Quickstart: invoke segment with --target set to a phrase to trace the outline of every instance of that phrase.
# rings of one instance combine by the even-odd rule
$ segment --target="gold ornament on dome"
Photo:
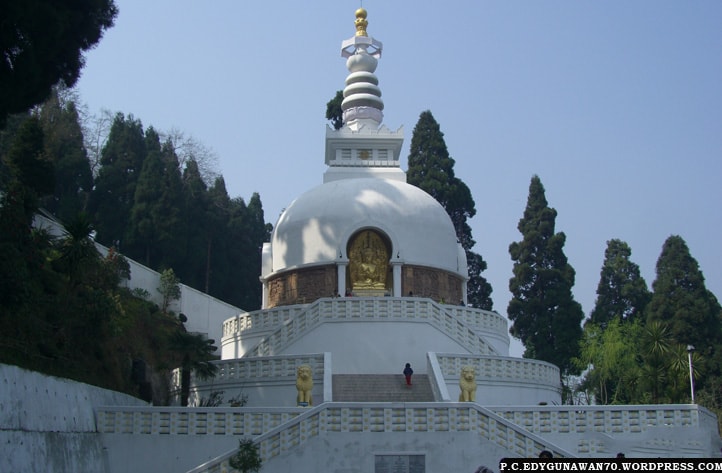
[[[367,16],[367,11],[362,8],[358,8],[355,13],[356,18],[355,22],[356,31],[355,36],[368,36],[366,30],[367,25],[368,27],[368,21],[366,20]]]
[[[350,247],[349,253],[349,267],[350,271],[351,285],[354,291],[375,290],[384,290],[386,286],[386,279],[388,267],[389,255],[387,248],[381,236],[375,232],[368,230],[362,232],[355,237]]]

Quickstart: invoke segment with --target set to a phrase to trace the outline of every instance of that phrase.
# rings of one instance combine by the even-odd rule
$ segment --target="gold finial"
[[[363,8],[358,8],[355,13],[356,18],[355,22],[356,32],[355,36],[368,36],[366,30],[368,23],[366,19],[367,15],[367,11]]]

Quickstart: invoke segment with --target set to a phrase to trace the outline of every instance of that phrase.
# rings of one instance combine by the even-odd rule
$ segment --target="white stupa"
[[[392,131],[382,124],[384,106],[375,73],[383,44],[367,35],[366,10],[356,10],[356,35],[341,44],[348,71],[342,106],[344,124],[339,130],[327,129],[323,183],[296,198],[280,216],[269,243],[264,245],[261,278],[263,286],[262,309],[229,318],[223,324],[218,375],[211,380],[192,379],[191,401],[196,403],[216,392],[247,401],[243,407],[161,413],[146,429],[164,446],[165,434],[195,435],[187,441],[166,440],[177,452],[183,444],[183,461],[211,458],[192,472],[224,471],[235,449],[228,436],[252,436],[269,471],[403,472],[422,473],[473,471],[480,463],[495,467],[501,457],[536,456],[543,448],[563,457],[613,456],[620,450],[631,456],[704,456],[719,451],[719,435],[714,435],[715,417],[701,406],[561,406],[560,369],[543,361],[510,357],[508,323],[502,315],[466,305],[467,262],[447,212],[429,194],[407,183],[399,158],[403,130]],[[412,386],[407,385],[401,371],[408,362],[414,370]],[[122,415],[112,412],[113,439],[123,421]]]
[[[446,211],[429,195],[408,183],[399,161],[403,133],[383,127],[383,103],[375,72],[383,45],[366,34],[366,10],[356,11],[356,35],[341,45],[349,71],[344,92],[342,129],[326,131],[324,183],[299,196],[280,216],[270,242],[263,247],[263,309],[229,317],[238,310],[190,288],[184,289],[178,310],[189,315],[188,328],[222,342],[217,375],[211,379],[190,378],[190,407],[146,405],[129,396],[0,365],[0,422],[0,469],[4,471],[53,471],[231,473],[230,459],[239,452],[239,439],[248,439],[263,461],[262,472],[329,473],[439,473],[476,471],[481,464],[497,472],[500,458],[536,457],[543,449],[557,457],[612,458],[623,451],[627,458],[719,457],[722,445],[715,415],[697,404],[653,405],[562,405],[559,368],[543,361],[510,357],[507,319],[498,313],[470,307],[466,303],[467,264]],[[134,287],[151,290],[158,285],[159,275],[131,261]],[[181,375],[175,371],[171,394],[180,398]],[[402,372],[407,363],[415,370],[409,386]],[[222,336],[212,329],[222,324]]]
[[[384,106],[375,73],[383,44],[366,34],[366,10],[356,11],[356,35],[341,44],[349,73],[343,93],[343,128],[326,130],[325,172],[323,183],[298,197],[280,216],[270,240],[263,248],[263,309],[228,320],[222,341],[222,359],[227,360],[252,357],[325,353],[333,365],[333,375],[398,375],[409,362],[417,374],[427,374],[429,353],[450,353],[472,358],[464,362],[477,366],[479,381],[488,383],[483,397],[497,403],[559,403],[560,397],[558,368],[535,360],[514,360],[540,373],[536,383],[515,385],[511,393],[490,379],[483,381],[481,363],[496,363],[508,356],[509,342],[507,321],[499,314],[466,306],[468,273],[465,253],[456,236],[454,226],[444,208],[432,196],[407,182],[399,157],[404,131],[392,131],[382,124]]]

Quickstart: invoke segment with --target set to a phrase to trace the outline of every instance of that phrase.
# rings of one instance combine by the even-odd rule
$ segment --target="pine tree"
[[[493,302],[491,298],[492,288],[490,283],[480,274],[487,269],[487,264],[483,259],[481,255],[468,249],[466,254],[469,279],[467,282],[467,298],[470,305],[474,307],[489,310],[493,310]]]
[[[183,264],[178,268],[177,273],[183,283],[200,290],[206,290],[207,275],[209,270],[208,251],[210,234],[211,230],[208,226],[207,218],[209,205],[208,190],[202,178],[197,163],[193,160],[189,160],[183,172],[183,212],[181,217],[185,239],[185,253],[183,257]]]
[[[61,87],[55,87],[51,98],[43,104],[39,111],[39,117],[45,137],[45,155],[54,163],[55,173],[55,188],[53,194],[42,199],[41,205],[65,223],[76,218],[79,213],[85,209],[87,198],[92,188],[93,180],[87,153],[84,144],[79,115],[71,93]]]
[[[183,185],[179,159],[171,142],[166,139],[161,148],[161,157],[163,165],[163,177],[161,184],[163,191],[160,204],[161,212],[158,232],[163,251],[163,258],[158,264],[161,269],[178,267],[182,262],[182,256],[186,250],[185,245],[186,241],[182,216],[183,210]]]
[[[125,239],[134,200],[137,180],[147,153],[142,123],[131,116],[125,117],[121,112],[115,116],[107,142],[102,152],[101,165],[89,203],[89,213],[93,219],[97,233],[96,240],[107,246],[114,246],[124,251]]]
[[[0,10],[3,59],[0,63],[0,128],[4,124],[7,114],[22,112],[43,101],[50,95],[52,86],[62,80],[69,86],[73,86],[79,77],[84,63],[83,53],[93,47],[101,38],[105,30],[111,27],[117,14],[117,8],[112,0],[37,0],[30,2],[1,2]]]
[[[46,261],[32,229],[33,217],[38,208],[39,196],[52,192],[53,186],[53,167],[43,156],[43,131],[37,118],[28,118],[18,127],[17,132],[7,150],[0,155],[7,175],[0,197],[0,323],[4,317],[18,317],[18,312],[24,307],[28,307],[27,301],[39,302],[43,293],[39,274]],[[7,329],[18,330],[11,325]]]
[[[146,144],[147,154],[144,160],[135,189],[133,204],[130,215],[127,241],[124,250],[125,254],[131,258],[141,262],[152,269],[155,265],[151,261],[151,253],[157,254],[157,240],[156,231],[159,214],[158,206],[162,190],[159,184],[162,180],[163,166],[160,156],[160,146],[157,133],[150,127],[146,133]]]
[[[341,107],[343,99],[343,91],[339,89],[334,97],[327,103],[326,114],[326,119],[330,120],[335,130],[339,130],[344,125],[343,120],[343,111]]]
[[[245,228],[245,232],[248,236],[245,251],[245,270],[242,276],[244,288],[243,292],[244,298],[240,306],[252,310],[259,309],[261,305],[262,288],[258,281],[261,265],[261,250],[264,242],[270,241],[270,235],[271,231],[270,224],[266,224],[264,218],[264,213],[259,193],[253,193],[246,208]]]
[[[656,278],[653,284],[653,295],[647,307],[646,317],[647,323],[658,321],[667,325],[672,339],[677,343],[684,345],[690,344],[703,353],[711,352],[714,346],[722,343],[721,322],[722,310],[716,297],[706,289],[704,277],[697,262],[691,255],[685,241],[679,236],[674,235],[666,239],[656,266]]]
[[[487,267],[486,263],[480,255],[471,251],[475,243],[467,220],[473,217],[476,213],[474,200],[467,185],[454,174],[454,160],[450,157],[439,125],[434,118],[431,112],[427,110],[421,113],[413,132],[408,163],[407,182],[420,188],[432,196],[445,208],[451,219],[458,238],[466,253],[469,273],[469,280],[467,286],[467,296],[469,304],[475,307],[488,310],[492,310],[492,287],[481,274]]]
[[[181,260],[176,255],[181,251],[180,244],[182,229],[180,217],[182,204],[181,197],[181,180],[177,159],[173,150],[168,144],[161,147],[158,135],[151,126],[146,132],[146,148],[148,152],[138,179],[131,213],[126,250],[126,254],[157,270],[172,268]]]
[[[642,313],[651,296],[637,264],[630,261],[631,250],[627,243],[617,239],[607,241],[607,248],[605,252],[605,259],[601,270],[600,279],[597,289],[597,297],[595,305],[590,317],[592,323],[604,326],[616,316],[623,320],[634,320]]]
[[[522,341],[525,347],[525,356],[554,363],[561,369],[562,375],[576,372],[572,359],[578,355],[580,338],[582,334],[581,323],[584,316],[580,304],[574,300],[571,290],[574,284],[575,272],[568,262],[563,250],[565,233],[555,233],[556,210],[548,206],[544,188],[538,176],[532,176],[528,199],[524,214],[517,227],[523,237],[522,241],[512,243],[508,249],[514,264],[513,271],[514,277],[510,279],[509,288],[513,296],[508,305],[508,317],[512,322],[511,333]]]
[[[222,300],[238,306],[239,295],[239,272],[243,270],[242,258],[239,257],[238,252],[242,242],[237,240],[230,228],[233,211],[233,205],[226,188],[224,178],[218,177],[207,193],[209,204],[206,214],[208,234],[208,242],[205,249],[207,265],[206,280],[206,292]]]

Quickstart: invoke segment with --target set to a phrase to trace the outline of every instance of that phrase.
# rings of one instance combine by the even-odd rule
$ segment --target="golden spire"
[[[355,22],[356,31],[355,36],[364,36],[364,37],[368,36],[366,30],[368,23],[366,19],[367,15],[367,11],[363,8],[358,8],[355,13],[356,18]]]

